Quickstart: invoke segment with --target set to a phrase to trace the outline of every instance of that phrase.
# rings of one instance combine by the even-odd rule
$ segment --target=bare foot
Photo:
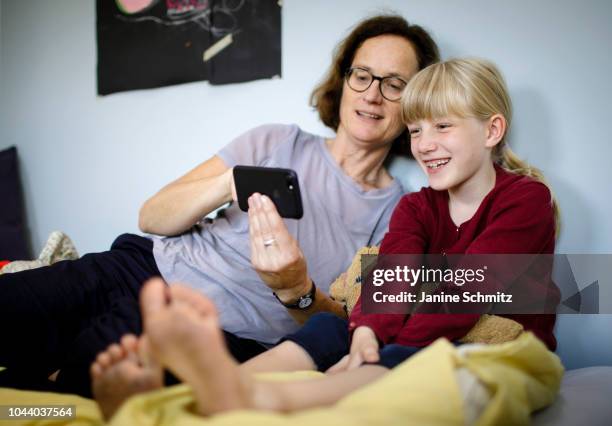
[[[163,387],[163,371],[161,367],[151,356],[146,336],[139,339],[133,335],[126,335],[121,339],[120,344],[111,344],[106,351],[100,353],[91,367],[90,372],[92,379],[92,391],[95,399],[99,405],[105,419],[109,419],[117,410],[126,399],[133,395]]]
[[[262,398],[261,392],[255,392],[259,388],[248,375],[240,371],[237,364],[226,348],[223,334],[218,322],[218,315],[212,302],[194,290],[179,284],[174,284],[169,287],[160,279],[152,279],[144,285],[141,295],[141,308],[145,332],[149,339],[152,352],[159,362],[174,373],[178,377],[192,386],[200,414],[207,415],[235,409],[248,408],[274,409],[274,405],[272,395]]]

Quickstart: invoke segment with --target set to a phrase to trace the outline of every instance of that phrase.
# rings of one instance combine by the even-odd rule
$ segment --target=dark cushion
[[[16,147],[11,147],[0,152],[0,260],[12,260],[31,259],[26,241],[26,230],[24,216],[23,199],[17,160],[17,151]]]

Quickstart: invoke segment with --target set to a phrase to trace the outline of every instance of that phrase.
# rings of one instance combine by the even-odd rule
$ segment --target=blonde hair
[[[506,120],[508,130],[512,119],[512,105],[504,79],[494,63],[481,59],[453,59],[447,61],[430,65],[412,78],[405,89],[402,99],[402,118],[405,123],[412,123],[422,119],[434,119],[453,115],[464,118],[469,117],[486,120],[496,114],[501,114]],[[529,177],[546,185],[550,191],[557,236],[560,228],[559,208],[553,193],[542,172],[519,158],[508,146],[506,133],[494,148],[492,154],[493,161],[510,172]]]

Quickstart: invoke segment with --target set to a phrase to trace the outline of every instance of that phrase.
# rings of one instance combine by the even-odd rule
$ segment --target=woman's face
[[[492,166],[491,150],[495,143],[495,134],[491,132],[489,122],[472,118],[450,117],[432,120],[420,120],[415,123],[409,123],[408,128],[411,138],[411,149],[414,157],[428,176],[429,184],[434,190],[456,190],[468,183],[471,189],[472,184],[479,185],[480,177],[485,176],[485,171]]]
[[[389,144],[403,131],[405,127],[401,120],[401,105],[399,101],[393,102],[384,98],[379,89],[379,81],[374,80],[369,88],[363,92],[356,92],[349,87],[345,79],[340,106],[340,124],[338,130],[339,134],[344,133],[356,143],[372,146]],[[356,52],[351,67],[359,67],[368,70],[372,75],[381,77],[396,76],[408,81],[418,70],[418,60],[411,43],[402,37],[394,35],[380,35],[366,40]]]

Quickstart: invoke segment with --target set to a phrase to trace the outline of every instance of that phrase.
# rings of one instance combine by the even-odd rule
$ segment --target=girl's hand
[[[366,326],[359,326],[354,332],[350,349],[350,353],[342,358],[338,363],[328,369],[325,373],[334,374],[355,369],[365,363],[373,363],[379,361],[379,343],[373,330]]]
[[[282,302],[291,302],[308,292],[311,288],[311,283],[307,273],[307,265],[303,254],[297,242],[290,234],[272,201],[266,196],[256,193],[249,198],[249,226],[251,249],[251,263],[261,278],[277,295]]]

